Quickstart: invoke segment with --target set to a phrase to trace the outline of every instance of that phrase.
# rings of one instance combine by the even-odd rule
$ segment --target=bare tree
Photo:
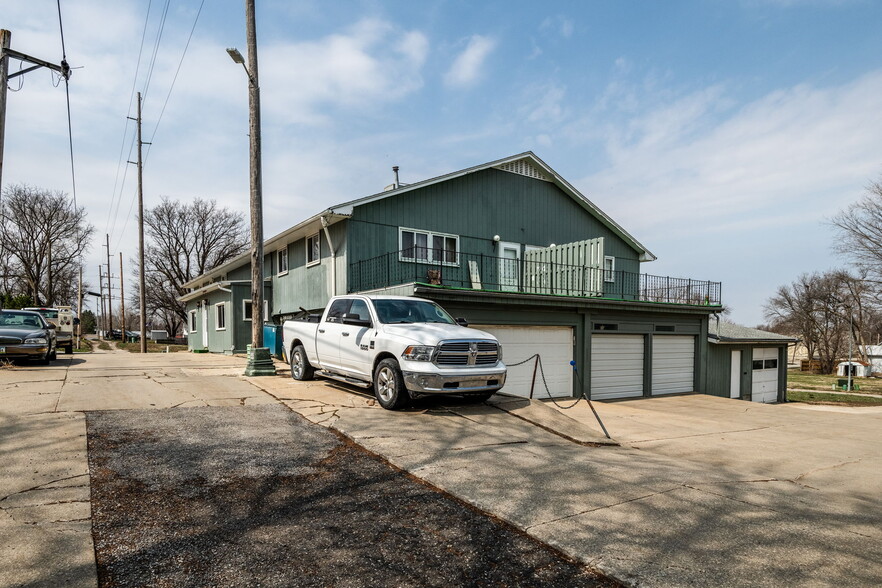
[[[858,265],[865,273],[867,278],[878,284],[882,284],[882,181],[875,181],[868,185],[864,196],[831,219],[831,223],[836,229],[839,237],[833,248]]]
[[[805,345],[810,359],[817,357],[821,363],[821,370],[825,373],[831,373],[837,360],[842,357],[843,349],[847,348],[849,318],[846,309],[849,303],[849,291],[840,272],[826,272],[802,275],[790,285],[781,286],[765,307],[765,316],[774,330],[800,337]]]
[[[199,199],[186,203],[163,198],[162,203],[144,213],[146,235],[148,242],[145,246],[145,274],[148,314],[164,324],[170,335],[175,335],[186,322],[185,306],[176,299],[186,293],[183,284],[208,271],[231,260],[246,250],[248,234],[243,214],[217,205],[216,201]]]
[[[24,185],[12,185],[5,190],[0,205],[0,244],[2,284],[7,293],[29,295],[35,304],[75,304],[80,257],[88,250],[94,228],[86,222],[85,208],[75,208],[65,193]]]

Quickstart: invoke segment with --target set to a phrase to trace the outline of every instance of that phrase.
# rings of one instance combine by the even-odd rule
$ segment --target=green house
[[[414,295],[434,300],[475,327],[493,333],[502,343],[509,374],[504,393],[537,397],[570,397],[583,393],[598,400],[697,392],[728,396],[729,375],[715,370],[709,378],[708,317],[721,311],[721,283],[706,280],[649,275],[641,271],[642,264],[656,259],[652,253],[531,151],[411,184],[394,183],[384,191],[330,207],[265,241],[265,306],[259,319],[276,324],[302,310],[322,309],[331,296],[349,293]],[[241,354],[251,339],[250,256],[244,255],[187,283],[190,349]]]

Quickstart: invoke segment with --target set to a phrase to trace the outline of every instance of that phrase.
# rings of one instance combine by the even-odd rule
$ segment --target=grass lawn
[[[794,370],[789,370],[788,374],[787,389],[801,389],[825,391],[831,391],[834,384],[841,378],[835,375],[820,375],[807,373]],[[853,378],[853,383],[861,388],[853,393],[857,394],[865,393],[878,394],[882,394],[882,378]]]
[[[178,352],[187,351],[188,347],[186,345],[160,344],[149,342],[147,344],[147,353],[165,353],[167,348],[169,352]],[[140,353],[140,343],[136,342],[132,343],[128,342],[117,342],[115,346],[119,349],[128,351],[134,353]]]
[[[882,405],[882,398],[863,396],[856,394],[835,394],[820,392],[810,392],[787,390],[787,398],[789,402],[803,402],[811,404],[835,404],[853,406],[877,406]]]

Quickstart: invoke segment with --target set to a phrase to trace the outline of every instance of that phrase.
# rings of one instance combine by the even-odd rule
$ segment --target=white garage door
[[[593,334],[591,346],[591,398],[597,400],[643,396],[643,387],[644,337],[640,335],[611,335]]]
[[[573,371],[570,362],[574,357],[574,340],[572,327],[547,326],[529,326],[469,325],[494,335],[503,347],[503,361],[508,365],[520,362],[536,354],[540,355],[546,383],[553,397],[570,398],[573,393]],[[509,367],[505,384],[501,392],[507,395],[529,397],[533,385],[533,398],[549,398],[542,380],[540,372],[536,369],[535,386],[533,382],[535,359],[517,366]]]
[[[755,348],[753,352],[752,373],[752,400],[756,402],[772,403],[777,402],[778,390],[778,350],[774,348]]]
[[[694,392],[694,360],[695,340],[694,336],[672,335],[654,335],[652,341],[652,360],[651,395],[658,395],[690,392]]]

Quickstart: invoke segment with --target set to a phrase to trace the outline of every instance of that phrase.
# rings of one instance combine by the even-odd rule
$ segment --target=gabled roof
[[[798,339],[788,336],[752,328],[746,327],[729,322],[723,321],[718,322],[711,317],[708,324],[708,337],[710,342],[715,343],[768,343],[772,344],[795,343],[799,341]]]
[[[551,182],[586,210],[638,252],[640,261],[652,261],[658,258],[555,171],[530,150],[522,153],[410,184],[400,184],[399,187],[335,205],[266,240],[264,244],[265,251],[271,251],[275,246],[296,240],[349,217],[357,206],[395,196],[488,169],[495,168]],[[217,278],[248,261],[250,257],[250,252],[246,252],[223,265],[213,269],[183,285],[188,288],[193,288],[207,280]]]
[[[624,229],[531,151],[527,151],[522,153],[414,183],[402,186],[396,189],[385,191],[330,207],[327,212],[332,212],[343,215],[350,215],[356,206],[394,196],[491,168],[501,169],[505,171],[511,171],[553,183],[565,193],[638,252],[640,261],[654,261],[656,257]]]

